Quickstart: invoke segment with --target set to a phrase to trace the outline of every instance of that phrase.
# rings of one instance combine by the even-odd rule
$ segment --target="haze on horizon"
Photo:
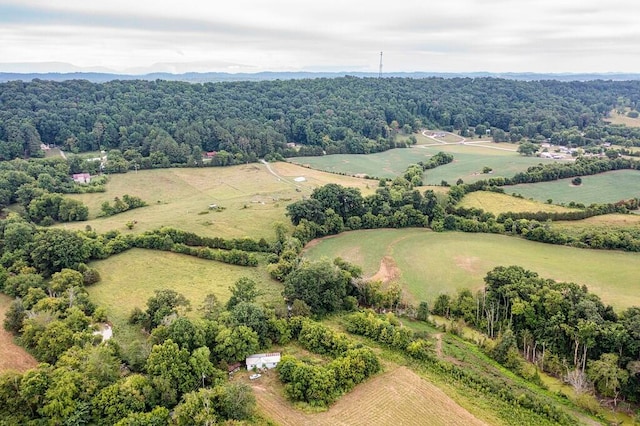
[[[378,72],[380,50],[384,52],[384,72],[517,72],[572,73],[640,72],[640,2],[631,0],[596,1],[520,0],[454,0],[443,2],[416,0],[353,2],[331,0],[308,2],[289,0],[258,1],[238,0],[221,4],[190,0],[175,2],[159,0],[92,2],[77,0],[54,2],[46,0],[0,0],[0,72],[56,72],[93,71],[135,74],[154,72],[350,71],[355,72]]]

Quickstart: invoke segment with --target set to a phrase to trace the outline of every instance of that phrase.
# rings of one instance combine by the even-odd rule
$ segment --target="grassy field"
[[[503,187],[507,194],[518,193],[525,197],[541,201],[552,199],[554,203],[568,203],[572,201],[585,204],[612,202],[636,197],[640,197],[640,171],[632,170],[620,170],[589,176],[583,176],[581,186],[575,186],[571,184],[571,179],[564,179],[555,181],[516,185]]]
[[[58,225],[70,229],[83,229],[88,225],[98,232],[116,229],[124,232],[140,232],[168,225],[205,236],[273,238],[273,222],[281,221],[288,225],[289,221],[284,215],[286,205],[310,194],[315,187],[332,182],[360,188],[364,193],[374,190],[377,182],[325,173],[286,163],[270,164],[271,173],[264,164],[252,164],[221,168],[182,168],[140,171],[111,175],[106,193],[80,194],[70,196],[86,204],[90,211],[90,221]],[[148,206],[106,218],[96,218],[104,201],[112,202],[114,197],[121,197],[125,194],[137,196],[147,202]],[[226,208],[219,213],[209,210],[210,203]],[[128,231],[125,225],[129,221],[138,221],[133,231]],[[294,182],[295,177],[305,177],[305,182]]]
[[[155,290],[172,289],[184,295],[191,302],[192,308],[196,309],[202,302],[207,294],[214,293],[224,304],[230,296],[229,287],[239,278],[245,276],[256,281],[265,298],[270,300],[279,297],[282,288],[280,284],[270,279],[264,268],[241,267],[179,254],[139,249],[134,249],[101,261],[92,262],[91,266],[97,269],[101,276],[101,281],[88,289],[92,301],[107,308],[109,319],[122,324],[135,306],[145,309],[147,299],[153,295]]]
[[[379,177],[393,177],[403,174],[408,165],[427,160],[432,156],[440,151],[454,154],[454,162],[431,170],[427,170],[425,174],[425,183],[429,185],[439,184],[444,180],[451,184],[455,183],[459,178],[468,183],[481,179],[498,176],[509,177],[533,165],[538,164],[541,160],[535,157],[525,157],[516,153],[517,145],[509,144],[497,144],[487,141],[459,144],[442,144],[435,142],[431,139],[421,136],[421,143],[410,148],[389,150],[385,152],[365,155],[361,154],[341,154],[316,157],[301,157],[288,159],[293,163],[306,165],[315,169],[354,175],[363,174]],[[480,173],[485,166],[493,168],[492,174],[487,175]]]
[[[421,149],[417,147],[396,149],[379,153],[369,154],[338,154],[314,157],[296,157],[287,159],[292,163],[304,165],[315,169],[327,171],[335,173],[345,173],[351,175],[355,175],[362,174],[374,177],[383,177],[392,178],[403,174],[407,167],[420,161],[426,161],[434,154],[430,151]]]
[[[627,116],[626,113],[630,110],[627,108],[624,114],[618,114],[615,109],[611,111],[609,116],[606,120],[614,124],[621,124],[625,125],[629,127],[640,127],[640,118],[632,118]]]
[[[404,229],[400,230],[380,230],[352,232],[325,239],[307,249],[306,256],[313,259],[324,257],[332,258],[338,256],[361,265],[366,276],[372,276],[377,272],[384,256],[392,257],[399,271],[399,282],[407,292],[408,299],[413,302],[423,300],[431,301],[442,292],[452,293],[465,287],[474,291],[483,288],[483,279],[487,272],[496,266],[518,265],[536,272],[542,277],[574,282],[585,285],[605,302],[621,309],[634,305],[640,307],[640,294],[637,290],[637,266],[640,262],[640,254],[611,251],[599,251],[544,244],[506,236],[487,234],[470,234],[453,232],[436,233],[421,229]]]
[[[549,204],[538,201],[534,201],[511,196],[511,195],[487,191],[478,191],[466,194],[458,206],[468,208],[479,208],[485,211],[497,215],[504,212],[565,212],[573,210],[565,207]]]
[[[483,425],[487,424],[472,415],[436,386],[423,379],[412,371],[404,367],[396,367],[358,386],[352,391],[341,398],[325,412],[317,413],[306,413],[295,409],[282,395],[281,385],[277,380],[275,372],[269,372],[258,380],[250,382],[257,399],[259,412],[279,425],[390,425],[420,425],[427,424],[437,426],[452,425]]]
[[[13,335],[0,326],[0,373],[9,370],[13,370],[21,372],[37,366],[37,362],[33,357],[21,347],[14,343]],[[3,294],[0,294],[0,320],[4,321],[5,315],[13,299]]]

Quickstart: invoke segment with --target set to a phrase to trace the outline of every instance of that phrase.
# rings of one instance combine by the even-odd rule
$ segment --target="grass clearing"
[[[180,168],[148,170],[111,175],[106,192],[102,193],[69,195],[87,204],[91,220],[57,225],[70,229],[83,229],[88,225],[98,232],[113,230],[137,233],[165,226],[171,226],[203,236],[273,238],[273,223],[278,221],[291,225],[284,214],[286,205],[310,194],[315,187],[331,182],[361,188],[365,193],[369,185],[375,187],[376,183],[367,180],[324,173],[285,163],[269,164],[271,173],[264,164],[250,164],[230,167],[200,168]],[[141,197],[148,206],[105,218],[97,218],[102,203],[125,194]],[[226,208],[219,213],[209,209],[211,203]],[[127,221],[138,221],[132,231],[126,230]],[[294,182],[294,177],[305,177],[305,182]]]
[[[300,157],[288,159],[293,163],[306,165],[312,168],[351,175],[365,174],[370,176],[385,177],[394,177],[403,174],[407,167],[420,161],[424,161],[441,151],[453,154],[455,159],[452,163],[426,171],[424,180],[427,185],[438,185],[444,180],[453,185],[459,178],[468,183],[482,179],[499,176],[510,177],[518,172],[526,170],[530,166],[540,163],[540,159],[535,157],[526,157],[516,153],[513,144],[497,144],[487,141],[450,144],[439,144],[432,139],[422,136],[421,141],[429,142],[404,149],[396,149],[374,154],[340,154],[317,157]],[[492,174],[481,174],[482,169],[486,166],[493,169]]]
[[[618,170],[594,175],[581,177],[583,183],[579,186],[572,185],[570,178],[555,181],[516,185],[503,187],[506,193],[518,193],[527,198],[542,201],[552,199],[554,203],[568,203],[572,201],[585,204],[614,202],[625,199],[640,197],[640,171],[634,170]]]
[[[478,208],[496,215],[506,212],[566,212],[574,210],[564,207],[516,197],[510,195],[487,191],[477,191],[465,195],[459,205],[460,207],[471,208]]]
[[[337,154],[314,157],[295,157],[287,159],[293,163],[307,166],[318,170],[322,170],[334,173],[344,173],[350,175],[365,175],[382,178],[382,177],[393,178],[397,176],[402,175],[409,165],[418,163],[420,161],[428,161],[429,158],[439,151],[432,152],[415,147],[410,148],[402,148],[394,149],[383,152],[370,154]]]
[[[223,304],[227,301],[230,295],[229,287],[239,278],[245,276],[256,281],[260,290],[264,292],[263,299],[271,300],[280,297],[281,285],[270,278],[264,268],[241,267],[174,253],[139,249],[132,249],[104,260],[92,262],[91,266],[97,269],[101,276],[101,282],[87,288],[92,301],[106,308],[110,319],[121,323],[125,322],[132,309],[138,307],[145,310],[147,299],[153,295],[155,290],[172,289],[182,294],[189,300],[194,311],[201,304],[207,294],[214,293]]]
[[[626,108],[624,113],[620,114],[614,109],[610,112],[609,117],[605,120],[615,125],[624,125],[630,127],[640,127],[640,118],[632,118],[627,116],[626,113],[630,111],[630,109]]]
[[[338,256],[361,265],[366,276],[371,276],[377,272],[383,256],[389,256],[395,261],[400,272],[399,282],[407,292],[408,299],[413,302],[423,300],[432,301],[440,293],[454,293],[459,289],[468,288],[474,291],[483,288],[485,274],[496,266],[518,265],[536,272],[542,277],[585,285],[605,302],[619,309],[640,305],[640,294],[637,290],[637,266],[640,262],[640,253],[583,249],[532,242],[520,238],[489,234],[474,234],[454,232],[437,233],[422,229],[378,230],[349,232],[323,240],[307,249],[305,256],[312,259],[323,257],[333,258]]]
[[[36,367],[38,363],[34,357],[23,348],[15,343],[13,335],[0,326],[0,373],[10,370],[14,370],[20,372]],[[0,294],[0,320],[4,321],[6,313],[13,299],[3,294]]]
[[[342,397],[324,413],[305,413],[296,409],[282,395],[282,385],[278,382],[276,372],[271,372],[257,380],[250,383],[256,396],[260,413],[280,425],[420,425],[427,424],[436,426],[443,425],[486,425],[459,405],[439,388],[425,380],[406,367],[396,367],[357,386],[350,392]]]

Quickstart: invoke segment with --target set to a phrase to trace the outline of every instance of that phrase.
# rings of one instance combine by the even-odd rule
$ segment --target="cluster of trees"
[[[374,194],[364,197],[357,188],[346,188],[336,184],[330,184],[315,189],[309,198],[295,202],[287,206],[287,214],[296,228],[293,235],[301,241],[305,242],[320,236],[339,233],[345,230],[350,230],[392,227],[426,227],[431,221],[441,219],[444,215],[444,202],[431,190],[425,191],[424,195],[417,190],[404,178],[399,177],[388,183],[384,180]]]
[[[172,290],[159,290],[148,300],[146,310],[137,309],[132,312],[131,322],[140,324],[150,332],[151,350],[124,342],[102,341],[102,336],[93,336],[93,324],[105,320],[105,310],[96,307],[89,301],[83,285],[86,276],[78,271],[66,269],[53,275],[49,281],[32,279],[39,284],[20,291],[5,320],[5,328],[19,335],[19,339],[43,364],[22,374],[8,372],[0,377],[0,417],[12,424],[23,424],[31,421],[79,424],[149,424],[144,421],[157,421],[151,424],[214,424],[231,420],[245,420],[253,415],[256,400],[247,384],[228,382],[226,366],[274,343],[286,343],[291,335],[288,321],[275,315],[274,311],[256,303],[256,283],[244,277],[231,288],[232,298],[223,307],[214,295],[208,295],[201,308],[202,318],[193,320],[184,316],[190,307],[189,300]]]
[[[294,142],[302,146],[299,153],[316,155],[325,153],[368,153],[395,147],[394,136],[401,133],[407,134],[426,126],[460,131],[464,136],[474,133],[485,135],[487,129],[508,135],[508,139],[532,138],[549,138],[572,127],[591,135],[617,136],[621,129],[610,130],[603,120],[621,96],[637,103],[638,83],[609,81],[569,82],[545,81],[531,82],[486,78],[377,79],[347,77],[343,78],[194,84],[162,81],[115,81],[99,84],[82,81],[55,82],[36,80],[28,83],[17,81],[0,84],[3,109],[0,114],[0,159],[41,155],[40,143],[53,144],[73,152],[102,150],[120,153],[120,158],[109,159],[107,166],[122,172],[129,168],[163,167],[173,164],[202,165],[202,152],[225,152],[225,157],[211,160],[223,165],[235,162],[253,161],[268,154],[295,155],[297,151],[287,147],[286,142]]]
[[[432,309],[434,314],[463,319],[466,323],[486,332],[489,337],[501,336],[496,345],[491,351],[497,360],[517,369],[518,363],[512,355],[517,347],[527,360],[534,362],[543,370],[564,378],[568,372],[591,377],[600,393],[616,399],[621,396],[635,403],[640,393],[640,328],[640,309],[635,307],[629,308],[618,314],[609,306],[605,306],[598,296],[588,292],[586,287],[539,277],[536,273],[517,266],[500,267],[491,270],[485,278],[486,288],[474,295],[468,290],[461,291],[453,297],[445,294],[438,296]]]
[[[56,221],[61,222],[84,221],[88,219],[88,207],[80,201],[73,199],[64,197],[60,194],[50,193],[47,192],[31,200],[26,209],[26,216],[35,223],[44,226],[52,225]]]
[[[86,220],[88,216],[88,208],[79,201],[64,197],[60,194],[68,193],[81,192],[80,186],[74,183],[69,174],[70,168],[66,161],[59,159],[41,159],[39,160],[17,160],[0,162],[0,209],[16,203],[22,208],[25,218],[41,225],[49,225],[56,221],[68,222]]]
[[[405,172],[403,177],[414,186],[421,186],[423,183],[423,179],[424,171],[438,167],[447,164],[451,163],[454,159],[453,155],[449,153],[439,152],[433,155],[427,162],[421,161],[414,165],[410,165]]]
[[[101,206],[102,216],[110,216],[134,209],[146,206],[147,204],[141,198],[136,196],[132,196],[128,194],[124,194],[121,198],[115,196],[113,206],[107,201],[103,202]]]
[[[336,332],[319,323],[300,317],[295,317],[290,320],[294,338],[304,347],[312,352],[330,357],[331,361],[323,365],[309,363],[299,360],[292,356],[284,355],[277,367],[280,380],[285,383],[284,390],[287,397],[294,401],[303,401],[313,406],[327,406],[339,397],[380,370],[381,366],[377,357],[371,349],[351,342],[344,334]]]
[[[406,327],[402,327],[400,322],[391,312],[382,317],[377,315],[372,311],[362,311],[348,315],[346,318],[347,326],[347,331],[354,334],[365,336],[385,345],[405,352],[416,359],[425,359],[433,357],[432,348],[432,343],[425,339],[416,337],[411,329]]]
[[[76,269],[81,264],[93,260],[106,258],[133,248],[142,248],[175,252],[242,266],[258,266],[258,253],[276,249],[264,240],[208,238],[194,236],[175,229],[167,228],[135,235],[131,234],[124,235],[117,231],[110,231],[101,235],[93,231],[71,231],[57,228],[49,229],[38,228],[15,214],[10,214],[4,219],[0,220],[0,265],[13,274],[19,274],[24,267],[33,267],[35,271],[48,277],[64,268]],[[204,244],[205,246],[192,246],[187,244]],[[183,242],[174,242],[173,237],[178,240]]]

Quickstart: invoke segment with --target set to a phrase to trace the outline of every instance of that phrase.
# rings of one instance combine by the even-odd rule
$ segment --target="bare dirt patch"
[[[479,257],[469,256],[454,256],[455,265],[468,272],[477,273],[481,272],[480,265],[479,266],[480,259]]]
[[[0,372],[9,370],[24,371],[37,366],[37,361],[27,352],[21,347],[14,343],[12,334],[6,331],[0,324]],[[0,295],[0,320],[4,321],[5,315],[11,303],[11,299],[3,295]]]
[[[400,278],[401,272],[396,263],[394,259],[390,256],[384,256],[381,260],[379,270],[369,280],[376,281],[380,281],[386,284],[395,281]]]
[[[274,389],[260,385],[253,386],[261,412],[278,424],[286,425],[426,425],[440,426],[448,425],[485,425],[485,423],[475,417],[434,385],[423,379],[408,368],[399,367],[374,378],[358,386],[351,392],[344,396],[324,413],[307,413],[297,410]]]

